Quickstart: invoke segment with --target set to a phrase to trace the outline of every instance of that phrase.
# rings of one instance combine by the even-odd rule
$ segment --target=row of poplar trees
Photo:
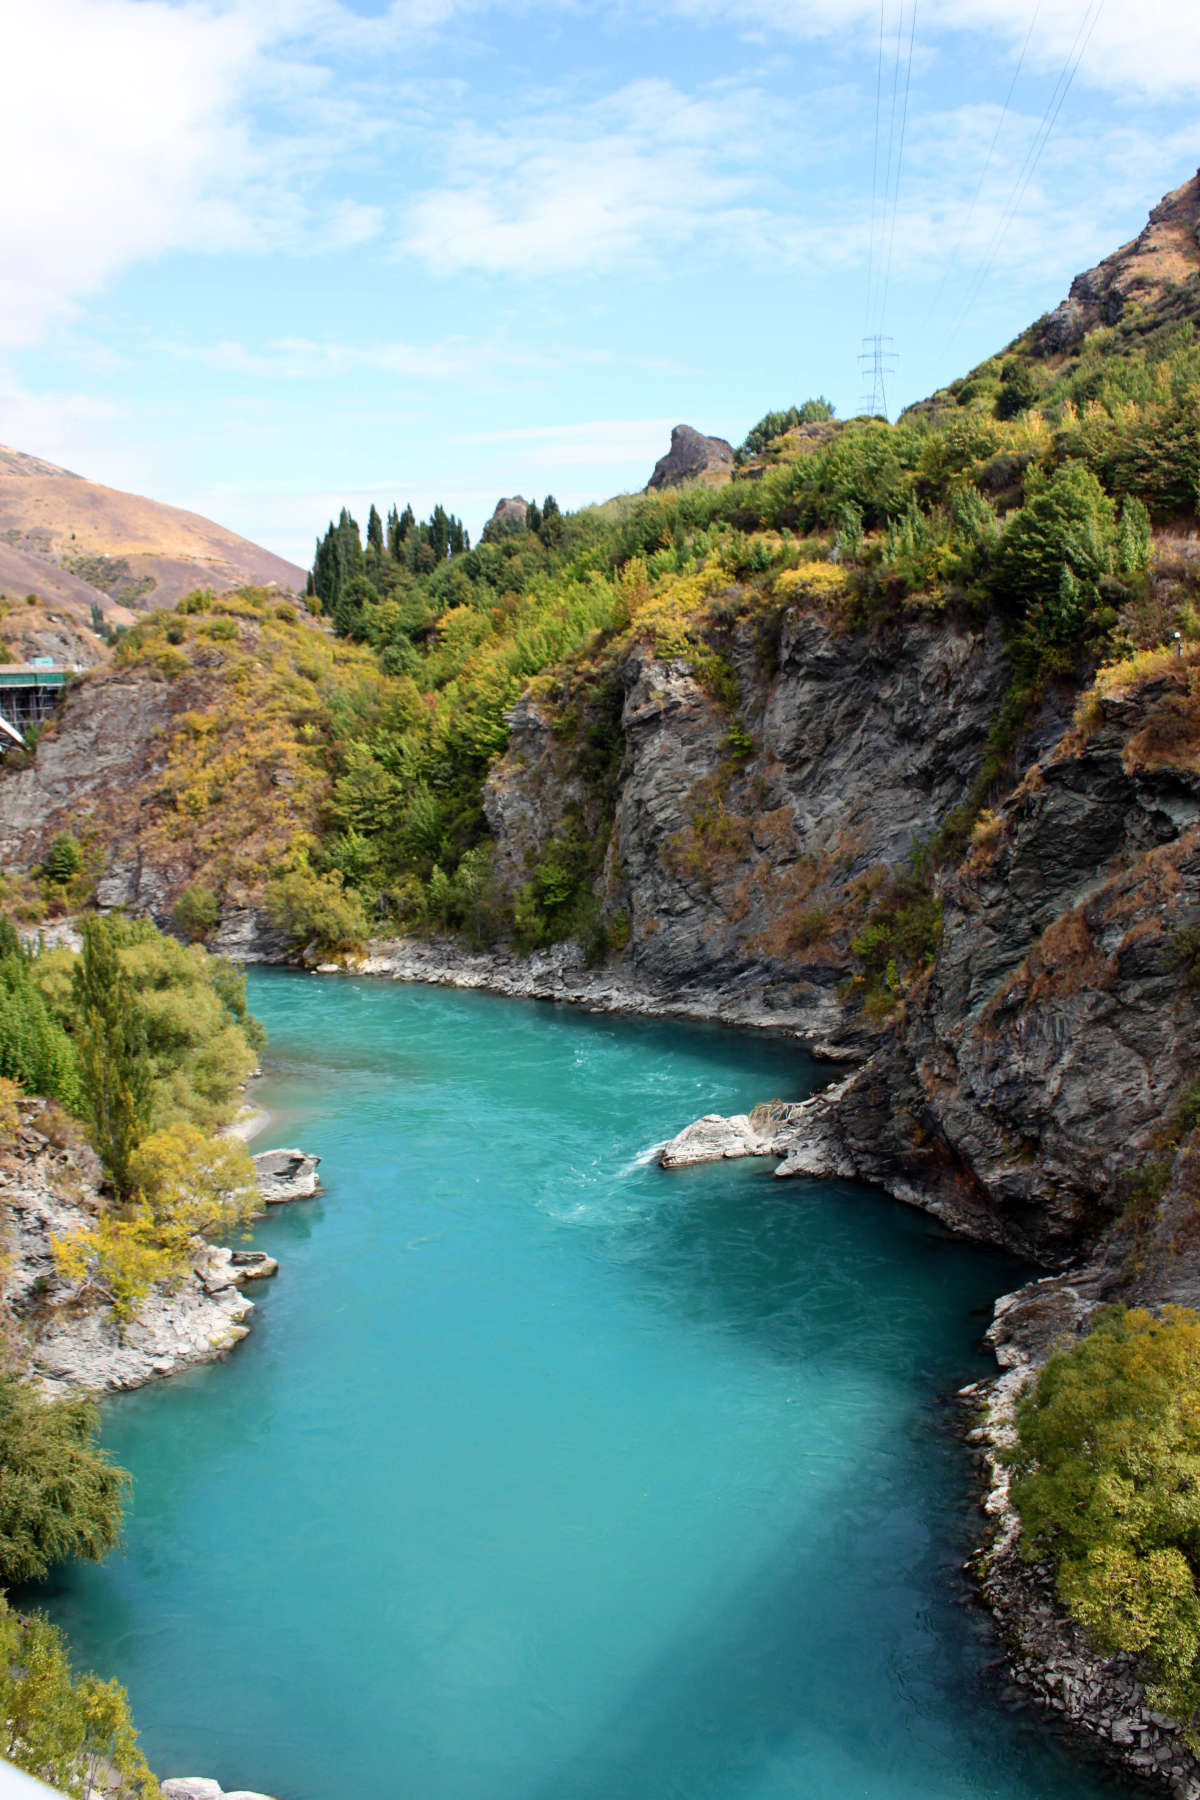
[[[338,632],[343,634],[360,613],[364,602],[377,600],[405,576],[429,574],[446,558],[470,549],[470,537],[461,520],[437,504],[428,520],[418,521],[410,504],[401,512],[393,505],[384,521],[373,503],[368,518],[365,547],[358,524],[346,508],[318,542],[307,589],[309,596],[317,598]]]

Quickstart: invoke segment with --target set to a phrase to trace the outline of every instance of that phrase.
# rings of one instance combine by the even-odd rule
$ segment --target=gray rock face
[[[0,817],[0,862],[28,862],[41,855],[57,833],[87,815],[103,826],[106,794],[115,787],[146,774],[163,754],[159,731],[168,717],[168,684],[112,675],[87,682],[83,689],[67,694],[59,709],[64,729],[50,731],[39,744],[36,759],[26,770],[5,772]]]
[[[705,435],[684,423],[672,428],[670,450],[657,462],[647,485],[648,490],[681,485],[690,481],[720,482],[731,479],[734,465],[734,449],[726,440]]]
[[[497,527],[522,528],[526,525],[529,503],[520,495],[502,498],[498,501],[489,522]]]
[[[913,837],[926,838],[960,797],[978,765],[1007,669],[995,635],[916,623],[898,641],[836,631],[821,615],[796,607],[784,615],[767,672],[753,623],[736,624],[723,651],[738,683],[737,722],[754,740],[755,755],[730,765],[730,715],[709,696],[685,662],[660,660],[643,647],[631,651],[621,670],[625,696],[620,726],[624,746],[610,847],[600,887],[606,903],[629,917],[629,943],[622,969],[631,986],[674,1007],[722,991],[734,1016],[798,1026],[822,1046],[846,1051],[867,1041],[856,1024],[849,1027],[837,989],[848,971],[849,923],[833,941],[823,934],[822,915],[845,915],[847,887],[907,858]],[[517,889],[586,798],[573,746],[555,734],[543,703],[524,698],[512,711],[509,750],[490,775],[484,797],[502,882]]]

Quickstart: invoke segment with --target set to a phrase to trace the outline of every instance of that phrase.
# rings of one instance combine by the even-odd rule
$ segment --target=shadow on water
[[[931,1547],[926,1536],[877,1512],[862,1487],[870,1468],[851,1477],[827,1495],[828,1530],[787,1539],[736,1591],[693,1617],[635,1671],[630,1671],[622,1698],[592,1733],[538,1782],[520,1793],[519,1800],[721,1800],[729,1796],[814,1800],[1041,1800],[1060,1794],[1131,1799],[1144,1791],[1063,1742],[1032,1711],[1009,1714],[980,1703],[984,1660],[995,1646],[989,1629],[944,1591],[929,1604]],[[839,1579],[847,1562],[840,1536],[848,1525],[871,1536],[864,1553],[878,1582],[878,1605],[868,1616],[842,1610]],[[802,1787],[794,1783],[798,1765],[806,1770]]]

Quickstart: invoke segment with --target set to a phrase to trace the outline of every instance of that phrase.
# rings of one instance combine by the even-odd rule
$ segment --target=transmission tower
[[[861,402],[862,410],[872,416],[879,415],[888,418],[886,387],[887,377],[895,372],[897,354],[888,348],[894,341],[893,337],[875,334],[862,338],[864,348],[858,359],[863,373],[865,390]]]

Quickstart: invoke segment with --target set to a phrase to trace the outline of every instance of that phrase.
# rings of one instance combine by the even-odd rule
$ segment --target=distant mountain
[[[30,592],[76,616],[88,618],[94,603],[109,622],[129,622],[137,611],[172,605],[182,594],[200,585],[224,592],[249,583],[302,591],[306,574],[300,568],[197,514],[106,487],[36,457],[0,445],[0,594],[20,599]]]

